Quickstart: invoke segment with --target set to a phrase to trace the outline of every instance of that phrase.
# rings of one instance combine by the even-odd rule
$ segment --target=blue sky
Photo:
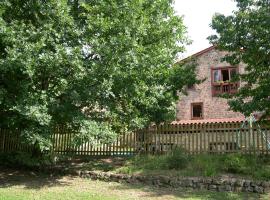
[[[190,38],[193,42],[191,46],[187,46],[187,52],[182,56],[185,57],[211,46],[206,38],[215,32],[208,26],[211,22],[212,16],[216,13],[221,13],[227,15],[231,14],[233,10],[237,9],[234,1],[230,0],[175,0],[175,9],[178,15],[184,15],[184,22],[188,29],[188,34]]]

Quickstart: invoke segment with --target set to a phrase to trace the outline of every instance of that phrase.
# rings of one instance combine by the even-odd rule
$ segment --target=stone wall
[[[197,61],[198,65],[196,70],[197,78],[201,80],[206,79],[202,84],[196,85],[191,89],[187,90],[188,96],[180,95],[180,100],[177,104],[177,120],[191,120],[191,103],[203,103],[203,118],[206,119],[234,118],[243,117],[243,115],[229,110],[229,107],[226,99],[221,98],[212,96],[211,75],[211,68],[215,68],[226,67],[230,66],[230,64],[225,62],[221,62],[220,59],[226,55],[226,53],[219,51],[215,49],[210,49],[212,50],[208,51],[197,57]],[[239,72],[242,73],[244,72],[244,65],[240,63],[239,68]]]
[[[184,178],[180,177],[158,176],[147,176],[135,175],[117,174],[106,172],[84,171],[78,171],[77,173],[80,177],[93,179],[94,180],[98,180],[118,182],[131,183],[138,183],[156,186],[159,187],[184,188],[203,189],[215,191],[246,192],[262,193],[266,193],[270,191],[270,182],[264,181],[255,181],[239,179],[231,178],[204,178],[198,177]]]

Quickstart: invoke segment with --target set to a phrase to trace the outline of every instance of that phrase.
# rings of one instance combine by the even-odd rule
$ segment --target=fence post
[[[270,150],[270,144],[267,142],[270,141],[269,129],[265,129],[265,138],[266,152],[267,156],[268,155]]]
[[[0,151],[3,152],[4,152],[5,138],[5,133],[4,129],[0,129],[0,133],[1,143],[1,147]]]

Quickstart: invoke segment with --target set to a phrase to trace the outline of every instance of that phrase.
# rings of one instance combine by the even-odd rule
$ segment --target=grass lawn
[[[0,200],[52,200],[50,199],[59,200],[127,200],[133,200],[138,199],[142,200],[146,199],[153,200],[178,200],[183,199],[206,200],[212,199],[215,200],[236,200],[259,199],[266,200],[270,199],[270,195],[247,194],[239,193],[241,194],[231,193],[220,193],[207,191],[183,190],[174,190],[163,188],[158,188],[146,186],[104,182],[66,176],[62,177],[51,177],[44,175],[37,175],[29,172],[25,172],[8,170],[0,170]]]

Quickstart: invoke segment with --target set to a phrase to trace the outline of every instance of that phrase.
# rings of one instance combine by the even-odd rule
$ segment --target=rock
[[[233,190],[235,192],[242,192],[243,190],[243,188],[238,186],[235,186]]]
[[[208,189],[212,191],[217,191],[217,185],[214,185],[212,184],[208,186]]]
[[[213,180],[211,178],[207,178],[203,180],[203,183],[209,184],[213,184],[212,183]]]
[[[268,181],[264,181],[261,183],[261,187],[262,186],[265,188],[269,188],[270,186],[270,182]]]
[[[137,181],[135,177],[134,176],[130,176],[126,181],[128,183],[133,184],[137,183]]]
[[[250,186],[246,187],[244,187],[242,188],[242,192],[253,192],[254,190],[254,188]],[[237,190],[236,192],[238,192]]]
[[[244,183],[244,187],[249,187],[251,185],[251,181],[246,180]]]
[[[170,181],[170,177],[164,176],[159,176],[158,179],[160,180],[161,184],[165,186],[168,185],[169,185]]]
[[[193,187],[192,185],[193,189],[195,189],[199,188],[200,183],[198,182],[193,182]]]
[[[232,191],[232,187],[229,185],[225,185],[225,191]]]
[[[173,178],[170,182],[170,186],[174,187],[175,188],[176,188],[181,186],[181,181],[176,178]]]
[[[193,187],[193,181],[189,179],[184,179],[182,182],[182,186],[185,187]]]
[[[255,186],[254,188],[254,192],[262,194],[263,192],[264,194],[264,188],[260,186]]]
[[[218,187],[217,185],[217,190],[220,192],[226,191],[226,186],[224,185],[219,185]]]
[[[153,179],[152,182],[153,185],[156,186],[160,187],[162,185],[159,179]]]
[[[195,178],[192,178],[193,183],[201,183],[202,182],[201,178],[193,177]]]
[[[223,184],[224,180],[222,179],[213,179],[212,183],[216,185],[220,185]]]
[[[109,181],[131,183],[140,183],[157,186],[158,187],[167,187],[178,188],[182,187],[198,189],[206,189],[214,191],[222,191],[249,192],[264,193],[270,190],[270,181],[254,181],[237,179],[233,178],[234,179],[222,178],[217,179],[207,178],[200,178],[196,177],[188,178],[173,177],[165,176],[149,176],[135,175],[131,176],[126,174],[115,174],[107,172],[85,171],[76,171],[76,174],[82,177],[86,178],[90,178],[94,180],[100,179],[98,180]]]
[[[70,171],[71,175],[78,176],[82,175],[81,174],[81,171],[79,170],[74,170]]]
[[[93,179],[90,174],[86,174],[85,173],[84,178]]]
[[[138,180],[140,182],[145,182],[146,177],[144,176],[136,176],[136,180]]]
[[[256,185],[256,183],[254,182],[250,182],[250,186],[255,187]]]
[[[231,184],[230,180],[226,178],[227,179],[222,179],[223,181],[223,183],[221,184],[226,185],[231,185]]]
[[[264,193],[270,193],[270,187],[264,187]]]
[[[153,178],[151,177],[146,177],[146,178],[143,183],[147,185],[151,185],[152,183]],[[163,187],[162,183],[161,184]]]
[[[228,184],[232,186],[233,187],[234,187],[236,180],[234,179],[230,179],[232,180],[229,180]]]
[[[204,183],[200,183],[197,185],[197,189],[204,190],[208,189],[207,188],[207,185],[203,184]]]
[[[234,184],[235,186],[242,187],[244,183],[244,180],[236,180]]]

